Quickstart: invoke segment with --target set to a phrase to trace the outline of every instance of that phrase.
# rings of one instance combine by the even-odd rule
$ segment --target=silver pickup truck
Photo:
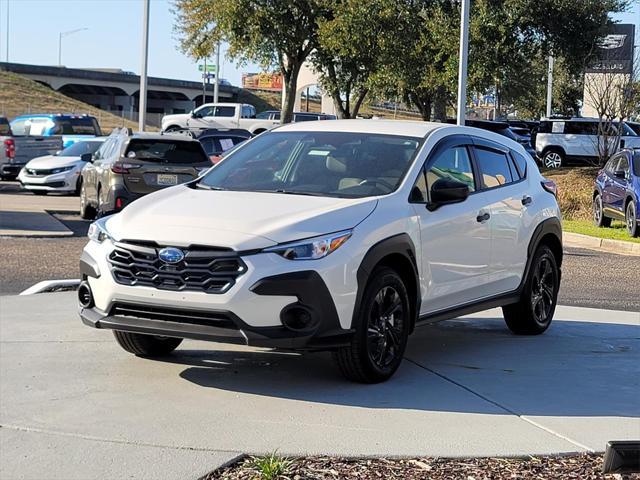
[[[63,140],[61,136],[14,136],[7,118],[0,117],[0,177],[2,180],[15,179],[24,165],[33,158],[53,154],[63,148]]]

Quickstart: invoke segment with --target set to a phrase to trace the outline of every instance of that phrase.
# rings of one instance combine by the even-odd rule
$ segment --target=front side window
[[[629,166],[629,162],[626,156],[621,156],[620,160],[617,166],[617,170],[620,171],[624,171],[626,176],[628,177],[630,171]]]
[[[619,156],[615,156],[609,160],[605,166],[605,171],[612,174],[614,173],[617,167],[620,158]]]
[[[418,138],[376,134],[332,132],[272,132],[262,134],[232,153],[201,180],[200,185],[204,188],[224,189],[229,190],[275,192],[306,195],[329,196],[356,198],[388,194],[399,186],[418,151],[421,142]]]
[[[474,151],[477,161],[482,188],[485,189],[495,188],[513,182],[512,174],[509,165],[509,160],[506,154],[502,152],[476,147]]]
[[[201,117],[206,117],[213,116],[213,114],[214,108],[210,106],[204,106],[194,111],[195,115]]]
[[[427,186],[429,190],[437,180],[444,178],[464,183],[468,186],[470,192],[475,191],[475,183],[471,161],[466,147],[461,146],[450,148],[439,154],[427,172]]]

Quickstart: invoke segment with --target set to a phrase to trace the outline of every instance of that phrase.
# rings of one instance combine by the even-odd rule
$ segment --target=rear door
[[[122,157],[118,163],[118,167],[122,173],[125,185],[130,192],[140,194],[146,194],[167,187],[187,182],[196,178],[201,170],[210,167],[211,163],[199,142],[190,140],[133,138],[129,142]]]
[[[630,174],[630,163],[626,152],[624,152],[619,154],[619,161],[614,164],[614,169],[611,174],[610,183],[607,189],[609,197],[607,206],[616,212],[620,216],[624,216],[624,202],[631,177]],[[617,177],[615,173],[621,173],[624,172],[624,178]]]
[[[492,240],[490,262],[490,281],[493,293],[502,293],[514,290],[520,283],[527,257],[527,250],[531,232],[526,231],[528,225],[533,223],[527,210],[533,199],[527,192],[526,171],[522,172],[515,162],[509,149],[499,144],[482,139],[475,138],[473,151],[479,179],[479,192],[483,193],[489,203]],[[526,170],[526,159],[523,164]]]

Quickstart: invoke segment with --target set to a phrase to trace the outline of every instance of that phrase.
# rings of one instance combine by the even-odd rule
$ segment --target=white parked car
[[[599,120],[595,118],[554,118],[541,120],[535,143],[536,152],[541,160],[542,165],[548,168],[558,168],[567,164],[583,162],[597,163],[598,151],[598,128]],[[640,138],[627,124],[621,123],[622,133],[620,149],[640,147]]]
[[[130,353],[149,357],[168,354],[187,338],[302,351],[332,350],[342,373],[351,380],[370,383],[387,380],[400,365],[409,336],[416,326],[501,305],[508,328],[516,334],[540,334],[550,326],[556,305],[562,260],[560,214],[553,184],[541,176],[532,158],[513,140],[485,130],[438,123],[361,120],[289,124],[249,140],[200,178],[141,198],[116,215],[100,219],[89,228],[89,239],[80,261],[83,280],[78,291],[81,319],[90,327],[113,329],[117,342]]]
[[[79,194],[82,180],[81,172],[87,163],[80,158],[85,154],[93,155],[101,146],[106,137],[97,137],[89,140],[77,142],[53,155],[42,156],[29,161],[19,173],[18,178],[24,189],[43,195],[52,192]]]
[[[201,106],[187,114],[176,114],[164,116],[161,123],[163,131],[172,131],[184,129],[208,129],[213,128],[236,129],[238,128],[247,130],[252,134],[256,135],[272,128],[280,123],[279,120],[261,119],[257,119],[255,107],[249,104],[231,103],[210,103]]]

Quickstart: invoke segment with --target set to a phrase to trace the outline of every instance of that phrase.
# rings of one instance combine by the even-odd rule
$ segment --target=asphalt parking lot
[[[637,281],[640,268],[640,257],[625,256],[590,250],[571,248],[566,248],[563,269],[563,276],[559,299],[559,304],[564,305],[632,311],[640,311],[640,297],[637,293]],[[78,278],[78,260],[82,249],[86,241],[86,231],[90,222],[81,220],[78,215],[66,214],[57,214],[54,216],[73,232],[73,236],[61,238],[0,238],[0,250],[2,254],[0,261],[0,267],[4,273],[0,281],[0,295],[15,294],[42,280]],[[45,208],[53,202],[63,205],[65,211],[78,210],[78,197],[66,197],[56,196],[36,198],[28,192],[20,192],[19,185],[14,182],[0,182],[0,207],[3,201],[3,195],[25,195],[38,202]]]

